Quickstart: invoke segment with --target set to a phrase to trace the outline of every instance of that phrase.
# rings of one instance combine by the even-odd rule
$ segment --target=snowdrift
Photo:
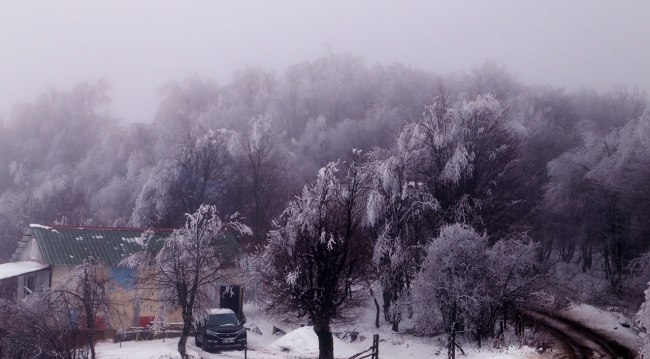
[[[268,348],[277,351],[286,352],[284,353],[300,356],[318,356],[319,350],[318,339],[314,331],[312,326],[306,326],[293,330],[268,346]],[[333,337],[334,345],[334,356],[338,358],[347,358],[357,353],[357,351],[351,348],[344,342],[336,337]]]

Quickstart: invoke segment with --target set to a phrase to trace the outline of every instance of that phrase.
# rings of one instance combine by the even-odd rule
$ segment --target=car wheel
[[[201,334],[197,333],[195,335],[195,341],[194,339],[195,344],[197,347],[201,347],[203,342],[199,341],[199,336],[201,336]]]
[[[212,349],[211,345],[210,347],[206,342],[204,346],[203,344],[203,350],[207,352],[211,351]]]

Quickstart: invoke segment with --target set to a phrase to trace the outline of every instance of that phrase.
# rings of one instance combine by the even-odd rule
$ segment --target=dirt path
[[[620,344],[578,323],[563,318],[553,317],[547,313],[528,311],[523,314],[532,319],[545,330],[557,338],[565,353],[555,355],[554,358],[579,359],[614,358],[635,359],[637,355],[635,351]]]

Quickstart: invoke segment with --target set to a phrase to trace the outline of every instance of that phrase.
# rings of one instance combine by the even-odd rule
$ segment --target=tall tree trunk
[[[581,246],[582,268],[582,272],[586,272],[587,270],[591,270],[592,265],[593,261],[592,256],[592,246],[584,242]]]
[[[330,328],[329,323],[319,323],[318,321],[314,321],[314,330],[318,338],[319,342],[319,359],[334,359],[334,353],[333,336]]]
[[[398,312],[397,308],[396,310],[394,310],[391,316],[390,315],[392,327],[392,331],[397,332],[399,331],[399,323],[401,320],[401,310],[400,308]],[[392,303],[394,304],[398,302],[399,297],[397,293],[393,293],[392,299]]]
[[[374,303],[376,307],[376,308],[375,327],[378,328],[380,327],[379,321],[380,315],[380,306],[376,298],[372,298],[374,299]]]
[[[91,354],[91,359],[96,359],[96,353],[94,345],[94,334],[93,336],[94,331],[88,330],[88,333],[90,333],[88,336],[88,342]]]
[[[451,313],[450,324],[450,330],[448,338],[448,359],[455,359],[456,337],[456,309],[457,311],[456,303],[454,302]]]
[[[186,350],[186,346],[187,340],[189,336],[191,326],[191,322],[189,323],[185,320],[183,327],[183,328],[180,339],[179,340],[177,348],[180,355],[182,359],[188,358],[187,357]]]
[[[380,311],[380,306],[374,293],[374,292],[370,286],[369,291],[370,289],[370,294],[373,298],[374,303],[376,308],[375,325],[376,329],[380,327],[379,321],[380,315],[381,309]]]
[[[92,292],[90,280],[87,267],[84,267],[84,271],[82,279],[83,281],[83,301],[86,318],[86,334],[91,354],[91,359],[96,359],[96,356],[94,344],[95,320],[94,304],[94,296]]]
[[[383,291],[382,296],[383,294],[383,309],[385,321],[390,321],[389,312],[389,311],[391,300],[392,295],[387,291]]]

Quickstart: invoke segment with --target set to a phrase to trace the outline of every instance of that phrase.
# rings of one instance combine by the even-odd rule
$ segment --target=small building
[[[117,266],[121,261],[134,253],[143,250],[139,240],[145,231],[152,231],[154,240],[164,238],[172,234],[173,229],[160,229],[70,226],[46,226],[31,224],[20,241],[10,263],[0,264],[0,280],[17,276],[18,289],[17,296],[21,298],[33,292],[49,288],[71,274],[73,269],[85,259],[92,258],[101,262],[118,290],[126,296],[131,296],[130,287],[136,274],[134,269]],[[132,300],[126,300],[129,304],[126,310],[130,323],[120,323],[126,326],[144,326],[154,319],[154,313]],[[223,237],[226,250],[238,251],[239,244],[235,235],[230,233]],[[215,293],[215,307],[220,306],[219,294]]]

